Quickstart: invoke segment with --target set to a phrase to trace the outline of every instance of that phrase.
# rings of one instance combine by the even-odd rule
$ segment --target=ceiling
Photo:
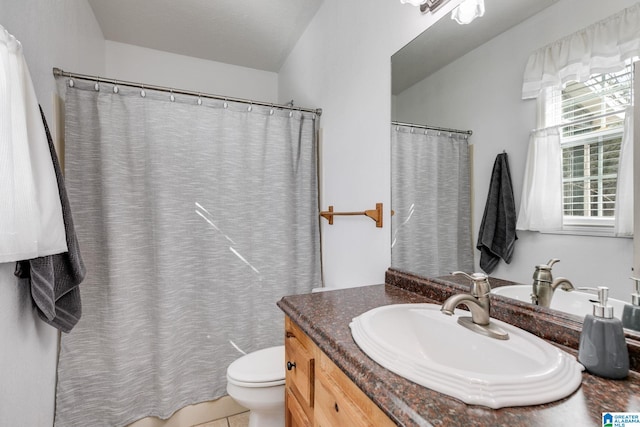
[[[485,14],[468,25],[460,25],[448,17],[444,17],[399,51],[392,56],[392,93],[396,95],[435,72],[456,59],[471,51],[524,20],[558,1],[559,0],[485,0]]]
[[[286,58],[322,3],[322,0],[131,0],[88,0],[102,30],[105,39],[199,58],[273,72],[278,72]]]
[[[277,73],[289,54],[324,0],[88,0],[106,39],[113,41]],[[393,73],[392,91],[397,94],[454,60],[559,0],[485,0],[486,14],[469,25],[460,26],[446,16],[392,57]]]

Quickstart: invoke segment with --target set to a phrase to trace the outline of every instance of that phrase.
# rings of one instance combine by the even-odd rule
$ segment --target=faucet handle
[[[486,274],[479,272],[475,272],[471,274],[471,275],[465,272],[461,271],[455,271],[450,274],[455,275],[462,275],[468,278],[473,281],[482,280],[488,280],[488,276]]]
[[[554,258],[552,258],[545,264],[541,264],[536,266],[536,270],[541,271],[539,270],[549,271],[551,270],[553,265],[561,260]]]
[[[556,263],[560,261],[559,259],[553,258],[548,261],[547,266],[550,268]]]
[[[471,294],[476,297],[486,296],[490,291],[490,285],[488,279],[488,275],[480,272],[475,272],[471,274],[471,275],[465,272],[459,271],[454,271],[451,275],[461,275],[466,277],[472,281]]]

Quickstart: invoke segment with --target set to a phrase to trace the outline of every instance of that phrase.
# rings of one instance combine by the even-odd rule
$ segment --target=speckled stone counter
[[[352,338],[349,325],[352,318],[378,306],[403,303],[439,302],[441,300],[422,295],[424,289],[408,290],[394,284],[385,284],[310,294],[289,296],[283,298],[278,305],[318,346],[359,387],[399,426],[568,426],[601,426],[601,412],[640,412],[640,375],[633,371],[626,380],[618,381],[606,380],[583,372],[583,382],[579,389],[567,398],[549,404],[525,407],[504,408],[495,410],[479,406],[468,405],[456,399],[413,383],[381,367],[360,350]]]

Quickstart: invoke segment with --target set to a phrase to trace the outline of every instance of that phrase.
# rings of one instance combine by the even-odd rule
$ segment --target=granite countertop
[[[573,394],[559,401],[537,406],[504,408],[496,410],[480,406],[468,405],[456,399],[413,383],[383,368],[361,351],[352,338],[349,325],[352,318],[378,306],[403,303],[438,302],[433,299],[392,284],[384,284],[301,295],[286,296],[277,304],[355,384],[399,426],[489,426],[493,425],[526,426],[601,426],[601,412],[640,412],[640,374],[632,371],[626,380],[607,380],[583,372],[583,383]]]

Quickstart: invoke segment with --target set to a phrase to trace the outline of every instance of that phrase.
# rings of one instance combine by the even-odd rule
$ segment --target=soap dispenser
[[[632,280],[634,280],[634,284],[635,292],[631,294],[631,305],[627,304],[623,309],[622,322],[623,327],[635,330],[640,332],[640,278],[631,277]]]
[[[605,287],[598,287],[597,289],[587,288],[579,288],[583,290],[598,291],[598,302],[594,303],[593,314],[585,315],[579,346],[578,361],[583,364],[588,372],[608,379],[622,379],[628,375],[629,367],[629,359],[627,346],[621,321],[613,316],[613,307],[608,305],[608,295],[609,289]]]

